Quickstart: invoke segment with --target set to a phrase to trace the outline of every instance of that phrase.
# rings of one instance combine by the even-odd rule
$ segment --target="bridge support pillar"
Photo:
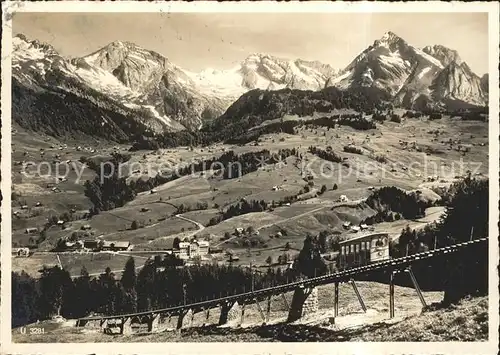
[[[218,325],[224,325],[229,324],[233,325],[238,325],[238,318],[240,318],[241,308],[237,301],[233,303],[226,303],[221,306],[221,311]]]
[[[100,325],[101,329],[103,329],[107,328],[108,324],[108,320],[107,319],[103,319],[100,321]]]
[[[392,270],[390,273],[389,292],[389,304],[390,318],[394,318],[395,313],[394,296],[394,273]]]
[[[263,310],[258,300],[259,299],[255,299],[255,302],[258,308],[260,314],[263,321],[264,326],[266,323],[266,318],[264,314]]]
[[[100,322],[97,318],[97,320],[89,320],[85,322],[80,323],[80,325],[82,325],[87,328],[96,328],[100,327]]]
[[[205,323],[204,321],[203,326],[205,326],[208,322],[210,315],[210,310],[208,307],[205,311]]]
[[[351,279],[350,282],[356,295],[361,306],[364,312],[366,312],[367,309],[365,304],[360,293],[354,280],[355,279]]]
[[[241,307],[241,311],[240,326],[243,324],[244,320],[245,310],[246,305],[244,302]]]
[[[334,316],[337,317],[339,312],[339,282],[335,282],[334,293]]]
[[[281,294],[281,295],[283,299],[285,306],[288,311],[290,311],[290,305],[284,293]]]
[[[158,314],[154,314],[147,320],[148,328],[148,332],[154,332],[158,330],[160,316]]]
[[[270,295],[267,300],[266,315],[266,323],[269,322],[270,316],[271,306],[271,302],[272,300]]]
[[[120,334],[125,335],[132,334],[132,330],[131,321],[132,321],[131,317],[125,317],[127,318],[122,318],[122,321],[120,327]]]
[[[191,325],[192,327],[192,315],[193,313],[191,309],[187,311],[182,311],[179,314],[177,322],[177,329],[181,329],[190,327]]]
[[[423,307],[426,307],[427,305],[421,290],[414,274],[410,266],[406,270],[409,274],[416,291],[421,302]]]
[[[297,320],[308,314],[313,313],[318,311],[318,295],[316,287],[312,288],[305,288],[302,287],[295,289],[290,308],[288,316],[288,322],[292,322]]]

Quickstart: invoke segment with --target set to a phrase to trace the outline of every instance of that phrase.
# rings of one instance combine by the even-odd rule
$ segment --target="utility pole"
[[[474,226],[472,226],[471,229],[470,237],[470,241],[472,241],[473,237]]]
[[[254,290],[254,278],[252,264],[250,261],[250,265],[251,281],[251,291],[253,294]]]

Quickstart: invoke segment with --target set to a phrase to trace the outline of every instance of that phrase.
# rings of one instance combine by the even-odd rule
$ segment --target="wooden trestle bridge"
[[[356,277],[377,272],[384,272],[389,273],[389,304],[390,318],[394,317],[394,275],[399,272],[408,272],[414,285],[422,305],[426,305],[425,300],[415,277],[411,270],[412,265],[434,258],[445,257],[451,253],[472,252],[478,248],[487,248],[488,238],[481,238],[395,259],[390,259],[379,262],[315,277],[262,289],[186,304],[166,308],[134,313],[105,316],[91,316],[78,319],[76,323],[76,327],[93,327],[102,328],[104,332],[126,334],[132,333],[132,323],[147,327],[147,331],[152,332],[158,329],[159,324],[172,317],[177,317],[177,329],[183,328],[183,321],[190,312],[192,318],[195,313],[206,312],[207,320],[211,309],[220,308],[219,325],[226,324],[230,313],[234,315],[234,305],[240,306],[238,312],[243,320],[245,305],[256,304],[264,323],[268,320],[271,297],[282,296],[289,311],[288,321],[294,321],[306,313],[307,304],[315,294],[316,311],[317,309],[317,293],[316,286],[335,283],[334,302],[334,315],[338,316],[339,284],[348,282],[352,285],[363,310],[366,311],[366,307],[354,281]],[[295,291],[291,303],[286,299],[285,292]],[[268,301],[267,316],[259,302]]]

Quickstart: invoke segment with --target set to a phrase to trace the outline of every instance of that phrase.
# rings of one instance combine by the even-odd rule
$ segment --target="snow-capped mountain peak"
[[[383,46],[388,48],[391,49],[399,45],[406,45],[406,42],[400,37],[394,33],[390,31],[388,31],[379,39],[374,41],[374,46]]]
[[[385,91],[393,97],[396,104],[411,107],[416,103],[431,104],[435,101],[440,101],[450,98],[454,100],[461,100],[476,105],[484,105],[487,101],[487,96],[484,92],[485,83],[481,84],[480,80],[461,59],[457,52],[440,45],[428,46],[420,49],[411,45],[390,30],[361,53],[343,70],[335,77],[328,81],[328,85],[343,88],[372,86]]]
[[[300,59],[289,59],[262,53],[252,53],[235,66],[227,69],[208,68],[199,72],[192,72],[170,62],[165,56],[127,41],[115,41],[86,56],[71,59],[61,56],[52,46],[35,40],[31,41],[22,35],[14,37],[12,62],[13,76],[19,84],[33,90],[69,93],[100,107],[111,107],[127,117],[134,117],[156,131],[175,130],[184,128],[199,129],[204,119],[217,117],[242,95],[251,89],[274,90],[284,89],[317,90],[330,86],[346,89],[361,87],[374,87],[383,91],[393,98],[395,104],[405,107],[413,107],[417,105],[461,101],[475,105],[485,105],[488,99],[487,95],[488,81],[487,76],[479,78],[460,57],[456,51],[440,45],[427,46],[422,49],[413,46],[397,35],[389,31],[358,55],[350,64],[340,71],[325,63]]]

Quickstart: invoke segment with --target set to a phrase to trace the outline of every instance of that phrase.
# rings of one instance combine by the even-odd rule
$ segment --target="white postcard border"
[[[499,196],[499,119],[499,85],[498,81],[499,37],[499,4],[484,2],[471,3],[457,2],[408,2],[404,3],[376,2],[336,3],[324,2],[279,2],[231,2],[227,3],[209,2],[176,2],[172,3],[124,1],[118,2],[85,2],[81,1],[37,2],[16,1],[3,3],[2,70],[2,111],[1,170],[2,174],[1,187],[2,194],[1,253],[2,274],[1,279],[1,353],[44,354],[88,354],[92,353],[149,354],[256,354],[363,353],[387,354],[392,353],[444,353],[463,354],[496,353],[498,349],[499,305],[497,268],[499,256],[498,244]],[[489,180],[490,184],[489,209],[489,243],[489,259],[490,263],[489,286],[489,342],[467,342],[399,343],[395,342],[373,343],[366,342],[324,343],[222,343],[137,343],[68,343],[26,344],[12,343],[10,290],[11,286],[11,182],[9,178],[11,171],[11,70],[10,54],[12,47],[12,36],[10,14],[15,12],[160,12],[345,12],[489,12],[489,79],[490,107],[489,134]]]

